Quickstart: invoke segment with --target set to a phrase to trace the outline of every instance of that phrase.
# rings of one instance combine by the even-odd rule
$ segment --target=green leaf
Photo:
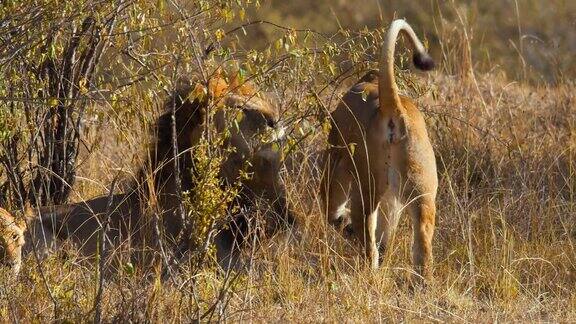
[[[132,276],[135,274],[135,268],[133,264],[129,262],[128,262],[124,264],[124,271],[127,275]]]
[[[351,155],[354,155],[356,146],[356,143],[349,143],[348,146],[349,150]]]
[[[54,43],[53,41],[50,45],[49,50],[49,57],[53,59],[56,58],[56,48]]]
[[[233,120],[237,123],[239,123],[243,120],[244,116],[244,112],[242,110],[238,109],[237,113],[236,111],[235,120]]]
[[[336,74],[336,67],[333,63],[329,63],[328,66],[330,72],[334,77]]]
[[[280,38],[275,41],[275,47],[276,51],[280,51],[280,50],[283,46],[283,40],[284,39]]]
[[[365,103],[367,100],[367,99],[369,92],[368,88],[364,88],[361,94],[362,99]]]
[[[51,108],[56,107],[59,103],[58,99],[53,97],[48,100],[48,104]]]
[[[327,135],[330,132],[331,128],[331,123],[329,119],[326,119],[322,124],[322,129]]]
[[[225,32],[221,29],[217,29],[215,33],[216,40],[219,42],[222,40],[225,34]]]
[[[294,49],[289,52],[289,54],[297,58],[302,57],[301,51],[298,49]]]

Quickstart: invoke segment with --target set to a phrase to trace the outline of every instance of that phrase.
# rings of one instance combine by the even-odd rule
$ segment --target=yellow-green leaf
[[[362,92],[361,94],[362,100],[366,102],[367,100],[368,95],[369,93],[369,89],[367,88],[365,88]]]
[[[351,155],[354,155],[355,151],[356,143],[349,143],[348,146],[349,150]]]
[[[223,30],[221,29],[217,29],[215,33],[215,38],[216,36],[217,41],[221,41],[223,38],[225,34]]]
[[[59,103],[58,99],[56,98],[50,98],[48,101],[48,105],[51,107],[56,107]]]
[[[79,82],[79,90],[81,94],[86,94],[88,91],[87,85],[87,81],[86,78],[82,78]]]

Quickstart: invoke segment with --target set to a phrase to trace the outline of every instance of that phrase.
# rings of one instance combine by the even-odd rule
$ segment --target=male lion
[[[267,129],[276,127],[279,117],[278,108],[267,101],[248,83],[240,84],[234,76],[230,82],[218,73],[209,80],[206,87],[199,82],[192,86],[185,86],[167,101],[167,111],[158,117],[155,129],[156,139],[148,152],[146,163],[141,167],[131,188],[124,193],[99,197],[83,202],[59,206],[41,207],[39,211],[40,215],[32,222],[29,241],[44,249],[64,240],[75,241],[85,255],[93,255],[97,252],[100,229],[108,222],[107,242],[116,248],[123,245],[134,246],[136,251],[143,252],[149,251],[158,252],[157,227],[166,240],[168,246],[175,249],[177,238],[183,234],[184,226],[177,210],[182,200],[177,189],[178,180],[182,191],[194,190],[194,158],[192,148],[199,143],[201,136],[212,126],[218,134],[229,132],[223,145],[231,149],[220,168],[219,178],[224,186],[235,183],[242,170],[251,165],[252,178],[242,183],[238,199],[241,204],[247,205],[254,199],[262,198],[269,203],[268,215],[273,214],[271,220],[281,225],[294,222],[287,208],[284,188],[279,178],[280,154],[270,143],[262,143],[258,136]],[[219,260],[222,265],[246,234],[244,229],[250,215],[244,213],[236,216],[232,225],[226,226],[216,238]],[[177,143],[178,158],[180,180],[175,177],[174,138]],[[235,115],[241,114],[242,118],[236,118],[237,124],[233,127],[227,123],[226,115],[231,113]],[[215,110],[212,124],[206,125],[206,115],[209,109]],[[154,213],[158,214],[159,224],[155,224],[149,216]],[[170,105],[175,105],[175,124],[173,120]],[[193,93],[205,95],[191,97]],[[27,244],[28,251],[33,244]]]
[[[348,228],[365,247],[365,252],[373,269],[378,268],[380,260],[378,246],[383,251],[395,229],[400,211],[406,209],[413,218],[413,262],[418,273],[424,277],[428,277],[432,260],[432,239],[435,223],[435,200],[437,189],[437,179],[435,157],[426,129],[424,118],[411,99],[399,95],[394,76],[394,53],[396,40],[400,32],[404,32],[408,37],[414,51],[414,65],[423,70],[432,70],[434,63],[411,27],[403,19],[392,22],[382,46],[378,72],[371,71],[359,80],[344,96],[331,117],[332,128],[328,140],[330,146],[327,151],[326,166],[322,181],[322,186],[325,212],[330,223],[343,228],[351,220]],[[348,219],[344,216],[348,202],[350,206]]]
[[[0,207],[0,264],[9,267],[13,274],[18,274],[21,267],[22,260],[21,259],[21,249],[25,242],[24,235],[26,228],[25,222],[16,219],[8,212]]]

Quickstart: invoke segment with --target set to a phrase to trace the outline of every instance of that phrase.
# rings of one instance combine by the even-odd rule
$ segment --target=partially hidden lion
[[[25,242],[24,233],[26,229],[26,224],[23,220],[17,219],[11,214],[3,208],[0,208],[0,264],[9,268],[10,268],[13,274],[18,274],[22,263],[22,258],[21,251]]]
[[[99,197],[86,201],[65,205],[41,207],[28,217],[30,228],[26,235],[25,253],[35,247],[45,252],[55,248],[64,242],[73,242],[84,255],[92,256],[97,253],[103,226],[108,225],[105,244],[119,251],[122,246],[131,247],[130,251],[159,253],[158,240],[154,235],[160,232],[168,244],[166,248],[174,247],[178,236],[182,234],[183,228],[182,218],[177,211],[182,197],[178,194],[174,159],[174,139],[176,137],[181,191],[194,190],[192,175],[194,171],[193,147],[198,143],[204,131],[209,127],[214,127],[217,133],[229,132],[222,146],[232,148],[220,168],[219,177],[224,186],[234,184],[242,170],[253,174],[252,178],[242,181],[237,202],[246,206],[256,199],[267,201],[266,216],[278,225],[292,224],[294,220],[287,205],[285,190],[279,178],[281,162],[280,153],[272,144],[260,140],[261,133],[278,125],[279,109],[262,96],[250,82],[240,83],[235,74],[229,79],[217,72],[207,83],[193,82],[177,91],[168,101],[166,111],[158,117],[154,131],[155,139],[148,152],[146,162],[141,167],[131,187],[123,193]],[[240,246],[246,234],[246,224],[250,222],[251,213],[238,213],[232,221],[232,225],[224,226],[216,237],[217,255],[221,265],[226,266],[234,249]],[[211,125],[206,125],[205,119],[208,109],[216,110]],[[242,118],[236,118],[236,125],[231,125],[225,115],[231,113],[235,115],[241,114]],[[171,105],[175,105],[175,126],[172,122]],[[159,222],[152,221],[151,213],[158,215]],[[204,93],[204,96],[191,96],[192,93]]]
[[[394,73],[394,56],[396,39],[401,32],[408,37],[414,53],[413,62],[421,70],[431,70],[435,64],[409,24],[400,18],[392,23],[385,37],[379,62],[379,72],[371,71],[359,80],[343,97],[336,109],[331,115],[331,129],[328,140],[330,146],[326,152],[326,163],[322,181],[323,207],[329,223],[346,230],[364,244],[366,255],[372,268],[378,268],[384,251],[396,227],[400,211],[405,210],[411,215],[413,231],[413,262],[418,275],[429,279],[432,259],[432,242],[435,225],[436,205],[435,201],[438,183],[434,152],[428,136],[423,115],[410,98],[399,95]]]

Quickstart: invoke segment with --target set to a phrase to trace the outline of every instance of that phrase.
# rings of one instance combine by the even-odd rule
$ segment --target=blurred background
[[[517,0],[471,1],[456,0],[448,1],[431,0],[425,1],[374,0],[366,1],[332,0],[318,0],[314,1],[302,0],[272,0],[262,2],[262,8],[251,13],[254,18],[267,20],[295,28],[307,28],[327,33],[334,33],[340,28],[359,30],[365,28],[372,30],[386,26],[395,18],[406,18],[419,35],[423,35],[428,41],[433,57],[451,63],[448,58],[461,56],[464,61],[467,53],[462,53],[462,42],[469,40],[472,63],[475,70],[482,72],[494,70],[503,70],[510,78],[537,83],[541,82],[555,84],[559,81],[576,78],[576,1],[568,0]],[[258,32],[252,36],[261,43],[272,39],[270,29],[262,26],[257,26]],[[448,72],[455,73],[457,68],[454,64],[440,64]]]

